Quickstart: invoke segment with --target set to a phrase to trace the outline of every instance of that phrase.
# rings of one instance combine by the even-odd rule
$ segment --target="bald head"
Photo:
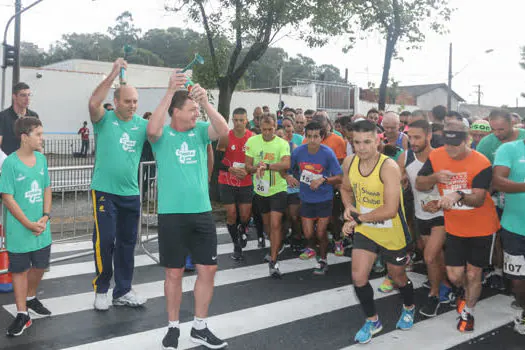
[[[383,119],[383,123],[387,122],[398,123],[400,122],[399,116],[397,113],[393,112],[388,112],[384,114]]]
[[[122,85],[114,90],[114,99],[117,101],[126,96],[129,96],[130,94],[134,94],[138,97],[138,93],[135,87],[128,85]]]

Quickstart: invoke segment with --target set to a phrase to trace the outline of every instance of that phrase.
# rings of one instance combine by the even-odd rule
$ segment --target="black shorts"
[[[182,268],[185,264],[185,258],[190,253],[194,264],[208,265],[217,265],[217,238],[215,222],[212,212],[204,212],[206,213],[184,214],[158,214],[158,238],[160,265],[167,268]]]
[[[299,193],[287,193],[287,205],[300,205],[301,203],[299,196]]]
[[[492,262],[492,255],[494,247],[495,238],[495,234],[479,237],[459,237],[447,233],[445,244],[445,265],[454,267],[465,266],[467,263],[475,267],[484,268],[489,266]]]
[[[442,226],[444,226],[444,216],[440,216],[427,220],[423,220],[416,217],[415,219],[415,223],[417,231],[421,236],[429,236],[431,233],[433,227]]]
[[[220,199],[222,203],[227,205],[232,204],[247,204],[252,203],[253,193],[253,185],[241,187],[233,186],[225,184],[219,184],[219,189]]]
[[[353,249],[359,249],[369,251],[378,255],[381,255],[386,263],[389,263],[393,265],[400,266],[406,265],[410,260],[406,247],[402,249],[398,250],[389,250],[378,244],[374,241],[369,238],[358,232],[355,232],[353,236]]]
[[[287,192],[280,192],[268,197],[261,196],[256,193],[254,196],[254,201],[258,208],[261,214],[266,214],[273,211],[274,212],[285,213],[287,206]]]
[[[502,241],[504,253],[504,261],[503,270],[507,278],[515,280],[520,280],[525,279],[525,236],[510,232],[502,228],[499,233]]]
[[[331,217],[332,213],[333,201],[329,199],[329,201],[314,203],[302,202],[300,210],[300,216],[303,218],[311,219],[326,218]]]
[[[42,269],[48,269],[50,261],[50,257],[51,245],[48,246],[35,251],[23,253],[16,253],[8,252],[9,266],[8,271],[12,273],[21,273],[26,271],[31,268]]]

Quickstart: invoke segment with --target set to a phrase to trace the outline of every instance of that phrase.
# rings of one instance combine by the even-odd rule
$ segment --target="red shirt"
[[[245,145],[247,141],[254,134],[250,131],[246,129],[244,136],[241,138],[236,137],[232,129],[228,134],[228,145],[222,163],[229,167],[241,167],[245,166]],[[242,180],[239,179],[228,172],[220,170],[218,180],[219,184],[226,184],[232,186],[239,187],[252,186],[252,176],[248,175]]]
[[[89,129],[87,127],[83,127],[79,129],[78,134],[81,134],[81,139],[84,140],[89,140]]]

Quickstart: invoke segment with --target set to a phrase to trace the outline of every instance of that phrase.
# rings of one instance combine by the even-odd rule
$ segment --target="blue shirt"
[[[521,183],[525,182],[525,142],[521,140],[511,142],[502,144],[496,152],[493,166],[502,166],[510,169],[508,179],[514,182]],[[501,225],[507,230],[514,233],[525,236],[525,225],[523,225],[523,203],[525,203],[525,192],[517,193],[505,193],[505,205],[501,221]]]
[[[333,186],[325,183],[320,186],[315,192],[310,189],[311,181],[318,178],[329,177],[342,174],[342,170],[336,157],[334,152],[328,147],[322,144],[316,154],[308,153],[308,145],[304,144],[296,148],[293,152],[291,158],[291,172],[300,182],[300,197],[301,201],[309,203],[318,203],[331,200],[333,199]]]

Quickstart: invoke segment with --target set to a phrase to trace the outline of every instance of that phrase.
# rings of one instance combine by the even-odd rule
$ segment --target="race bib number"
[[[371,222],[363,223],[364,226],[366,226],[381,229],[389,229],[393,227],[393,223],[391,219],[388,220],[375,222]],[[361,212],[361,214],[366,214],[371,212],[376,209],[373,209],[361,206],[360,208]]]
[[[245,163],[234,162],[233,165],[234,168],[245,168]]]
[[[300,182],[307,184],[307,185],[311,185],[312,181],[322,178],[322,175],[320,174],[315,174],[307,170],[303,170],[301,173],[300,178]]]
[[[461,201],[454,204],[451,210],[473,210],[474,208],[475,207],[468,206],[463,203]],[[444,189],[443,192],[444,195],[447,195],[456,192],[456,191]],[[463,189],[460,191],[462,191],[466,194],[471,194],[473,190],[469,189]]]
[[[258,179],[256,182],[256,192],[264,194],[268,194],[269,192],[269,188],[270,186],[269,181],[261,179]]]
[[[504,265],[503,267],[504,273],[515,276],[525,276],[525,255],[511,255],[504,251]]]

